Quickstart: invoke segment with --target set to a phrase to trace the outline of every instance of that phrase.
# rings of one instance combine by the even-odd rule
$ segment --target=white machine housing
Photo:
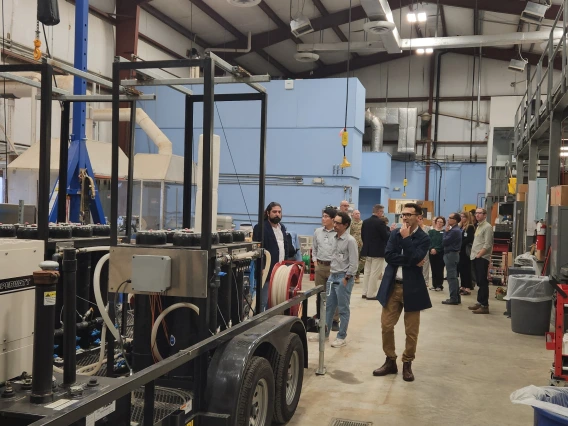
[[[23,240],[6,238],[0,240],[0,379],[0,383],[18,376],[24,371],[31,373],[32,367],[35,300],[35,292],[32,278],[33,272],[39,269],[38,264],[44,260],[44,242],[37,240]]]

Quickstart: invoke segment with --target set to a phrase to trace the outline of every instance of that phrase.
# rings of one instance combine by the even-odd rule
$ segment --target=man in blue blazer
[[[385,258],[387,265],[378,293],[377,298],[383,307],[381,319],[383,350],[386,356],[386,360],[383,366],[373,371],[373,376],[382,376],[398,373],[396,360],[394,328],[404,308],[405,313],[404,317],[406,334],[406,347],[402,357],[403,363],[403,378],[406,382],[414,380],[411,364],[415,357],[420,321],[420,311],[432,307],[422,270],[425,258],[428,253],[430,245],[430,238],[420,227],[418,222],[422,215],[422,209],[419,205],[412,203],[406,203],[402,212],[403,224],[401,228],[393,230],[390,235],[385,252]]]

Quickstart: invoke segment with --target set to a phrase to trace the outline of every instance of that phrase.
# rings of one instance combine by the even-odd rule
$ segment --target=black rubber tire
[[[237,426],[249,426],[249,422],[252,402],[258,382],[263,379],[267,382],[268,397],[266,403],[266,420],[263,426],[270,426],[272,421],[273,416],[275,392],[274,383],[274,374],[270,364],[265,358],[259,357],[252,357],[247,366],[244,375],[241,390],[238,397],[237,408]]]
[[[283,424],[291,420],[296,410],[301,394],[304,371],[304,346],[299,336],[292,332],[288,337],[286,344],[286,348],[282,356],[275,350],[272,351],[270,358],[275,377],[275,397],[273,421],[278,424]],[[296,391],[290,404],[286,402],[287,386],[287,380],[289,365],[295,351],[297,354],[297,360],[299,363]]]

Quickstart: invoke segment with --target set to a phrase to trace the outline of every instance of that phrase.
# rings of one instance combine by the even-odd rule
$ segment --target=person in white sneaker
[[[355,238],[347,233],[351,223],[351,219],[347,213],[339,211],[334,219],[334,228],[336,232],[334,239],[334,246],[330,268],[330,276],[326,284],[327,297],[326,312],[326,338],[329,337],[329,330],[331,330],[335,310],[338,306],[340,319],[340,327],[337,335],[331,346],[335,348],[341,347],[346,345],[347,332],[350,316],[350,300],[351,294],[354,284],[354,277],[357,271],[358,265],[358,247]]]

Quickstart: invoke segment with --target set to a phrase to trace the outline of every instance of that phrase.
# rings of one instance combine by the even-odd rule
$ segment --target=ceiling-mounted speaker
[[[314,53],[306,52],[299,52],[294,55],[295,59],[300,62],[315,62],[319,59],[319,55]]]
[[[260,2],[261,4],[261,0],[227,0],[228,3],[234,6],[239,7],[250,7],[257,6]]]
[[[379,35],[391,32],[395,29],[395,24],[388,21],[370,21],[365,23],[363,28],[365,32]]]

